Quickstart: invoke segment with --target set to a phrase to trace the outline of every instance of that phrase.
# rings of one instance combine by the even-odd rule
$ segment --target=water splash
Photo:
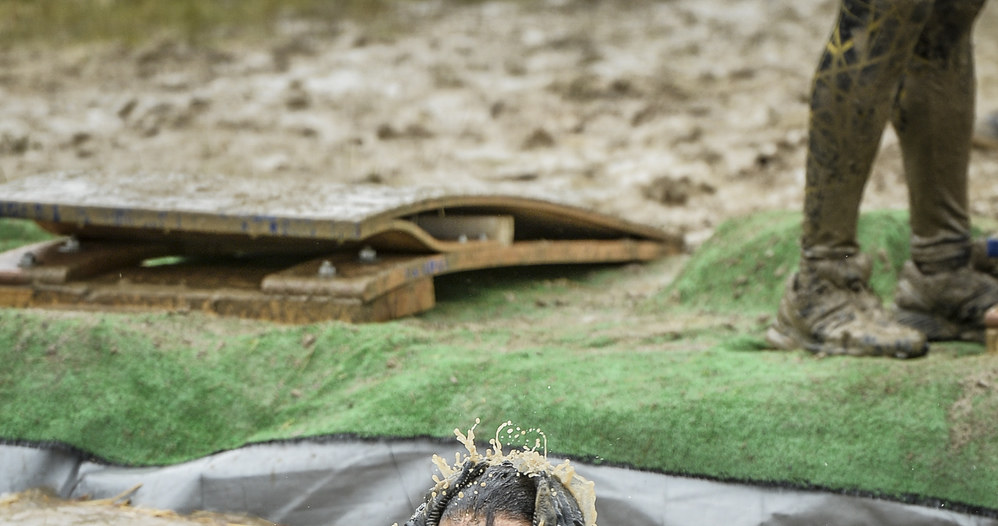
[[[455,462],[451,464],[437,454],[431,459],[440,472],[440,476],[434,475],[433,479],[436,484],[432,491],[434,494],[447,491],[453,478],[460,473],[468,462],[478,463],[483,461],[492,466],[507,462],[513,465],[519,472],[528,476],[537,476],[544,473],[557,478],[569,491],[578,503],[585,518],[585,526],[596,526],[595,494],[594,483],[577,474],[569,459],[555,466],[548,459],[547,435],[538,428],[523,428],[515,426],[509,420],[497,427],[494,437],[489,442],[491,448],[487,449],[484,454],[480,453],[475,443],[475,430],[481,422],[477,417],[475,423],[465,434],[458,428],[454,429],[455,436],[468,453],[455,452]],[[507,454],[503,449],[518,440],[523,440],[524,444],[521,449],[511,449]],[[533,437],[533,446],[529,445],[529,437]]]

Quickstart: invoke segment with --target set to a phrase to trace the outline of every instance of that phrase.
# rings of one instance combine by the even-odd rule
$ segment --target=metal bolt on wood
[[[377,261],[377,253],[375,249],[369,246],[364,246],[359,252],[358,257],[361,262],[368,263],[372,263]]]
[[[320,265],[318,272],[318,276],[322,278],[330,278],[335,277],[337,270],[335,266],[328,260],[324,260]]]
[[[21,257],[18,262],[18,268],[30,268],[36,266],[38,262],[37,257],[33,252],[25,252]]]
[[[64,253],[76,253],[81,250],[81,246],[79,241],[75,236],[67,239],[58,249],[59,252]]]

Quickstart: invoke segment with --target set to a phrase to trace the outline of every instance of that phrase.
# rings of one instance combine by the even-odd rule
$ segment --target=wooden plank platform
[[[19,179],[0,185],[0,217],[30,219],[67,238],[0,253],[0,306],[134,310],[193,310],[295,323],[333,319],[358,322],[383,321],[424,311],[434,306],[433,277],[448,273],[505,266],[646,261],[682,250],[681,240],[660,230],[541,197],[514,196],[436,188],[397,188],[304,181],[248,181],[230,177],[174,174],[110,174],[90,172],[66,172]]]

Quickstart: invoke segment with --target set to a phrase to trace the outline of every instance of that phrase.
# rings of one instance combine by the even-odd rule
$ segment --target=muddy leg
[[[822,55],[812,89],[800,270],[790,278],[779,308],[777,321],[766,336],[770,343],[779,348],[803,348],[819,353],[861,355],[885,355],[903,358],[923,355],[928,349],[924,335],[898,323],[883,309],[882,302],[869,287],[871,261],[860,253],[855,237],[861,198],[900,81],[933,6],[932,0],[842,0],[838,21]]]
[[[892,121],[900,139],[909,191],[912,237],[912,259],[921,267],[964,265],[969,255],[970,231],[967,178],[974,119],[975,80],[971,37],[973,24],[985,0],[936,1],[931,16],[918,40],[899,89]]]
[[[912,260],[903,268],[895,297],[900,321],[925,333],[930,340],[984,340],[984,313],[998,302],[998,281],[984,269],[972,267],[967,175],[974,122],[975,81],[971,38],[973,24],[985,0],[936,1],[931,17],[919,39],[898,93],[893,122],[900,138],[910,194]]]
[[[813,81],[806,176],[802,246],[805,257],[818,258],[850,256],[858,251],[855,236],[860,202],[882,134],[888,120],[899,82],[909,62],[932,7],[932,1],[886,0],[843,0],[837,24],[826,46]]]

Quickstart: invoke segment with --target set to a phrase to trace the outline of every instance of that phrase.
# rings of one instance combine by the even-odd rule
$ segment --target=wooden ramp
[[[118,175],[95,172],[65,172],[18,179],[0,185],[0,217],[31,219],[64,238],[0,253],[0,306],[130,310],[155,309],[178,311],[201,310],[220,314],[298,323],[333,319],[357,322],[383,321],[424,311],[434,306],[433,276],[503,266],[646,261],[682,250],[682,240],[663,231],[543,198],[430,188],[394,188],[375,185],[348,185],[318,181],[255,180],[203,175],[148,173]]]

